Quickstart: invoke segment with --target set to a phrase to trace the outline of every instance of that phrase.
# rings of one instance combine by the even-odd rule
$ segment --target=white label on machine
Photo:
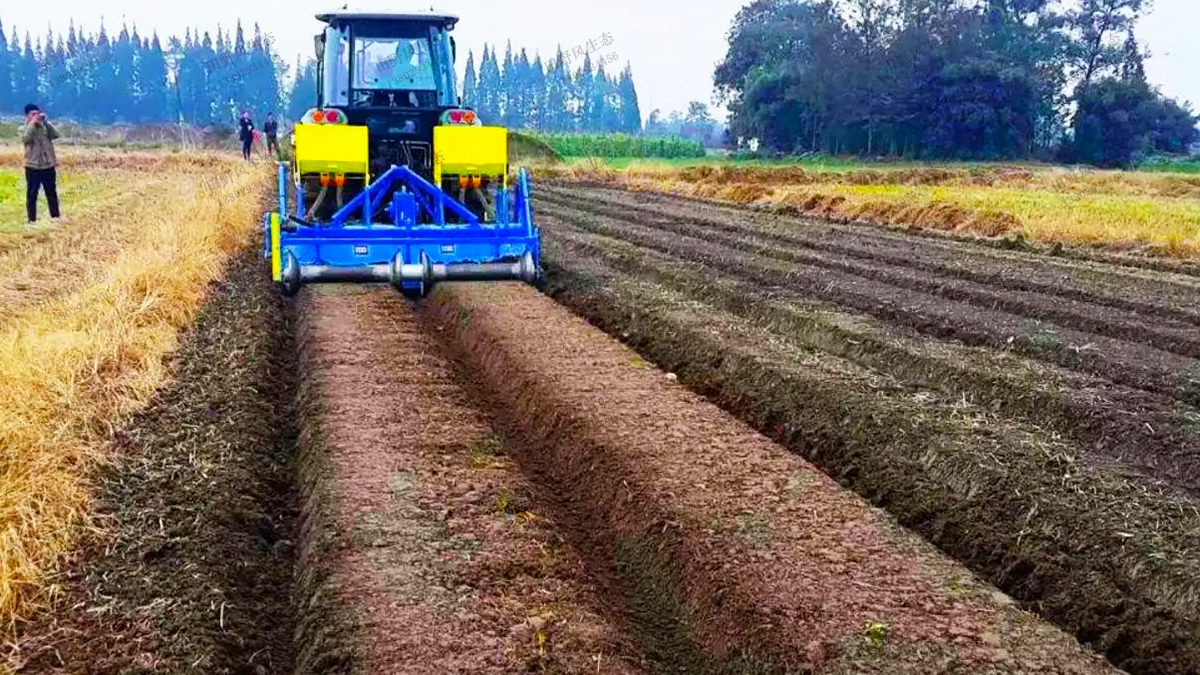
[[[450,254],[454,252],[455,247],[452,245],[442,245],[441,248],[441,252],[446,254]]]
[[[368,245],[354,245],[354,253],[357,255],[368,255]]]

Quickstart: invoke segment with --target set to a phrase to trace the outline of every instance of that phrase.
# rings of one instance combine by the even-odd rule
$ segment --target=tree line
[[[256,23],[249,43],[239,20],[232,34],[218,27],[215,37],[189,29],[182,40],[173,35],[164,44],[155,31],[150,37],[140,36],[136,28],[123,27],[114,40],[102,25],[95,36],[77,30],[72,21],[65,37],[48,31],[44,40],[33,41],[28,33],[19,42],[15,26],[7,38],[0,21],[0,113],[19,113],[26,102],[35,102],[59,116],[97,124],[127,123],[138,124],[185,122],[198,125],[231,122],[239,109],[248,108],[262,113],[281,107],[281,85],[286,69],[273,50],[271,36],[264,36]]]
[[[771,151],[900,156],[921,159],[1036,159],[1087,163],[1108,167],[1128,167],[1148,154],[1185,152],[1200,140],[1197,118],[1189,106],[1168,98],[1147,83],[1143,65],[1146,53],[1133,31],[1149,0],[754,0],[738,13],[728,34],[728,52],[713,74],[718,96],[731,109],[730,128],[734,137],[756,138]]]
[[[172,36],[164,43],[155,32],[148,38],[125,26],[113,40],[102,25],[95,36],[77,30],[72,21],[66,36],[51,33],[34,41],[27,32],[21,42],[14,26],[7,37],[0,16],[0,114],[19,114],[25,103],[36,102],[58,115],[96,124],[128,123],[138,124],[183,122],[200,126],[233,124],[240,109],[249,108],[258,119],[271,110],[296,120],[316,102],[316,61],[297,61],[292,71],[275,52],[272,36],[264,35],[256,23],[248,41],[239,20],[232,33],[218,27],[214,34],[189,29],[182,39]],[[599,54],[601,43],[565,54],[561,48],[547,65],[536,53],[532,60],[524,48],[514,53],[510,42],[501,62],[497,48],[485,45],[477,70],[474,54],[468,53],[461,91],[463,103],[476,108],[486,123],[547,132],[642,133],[642,123],[632,73],[628,63],[620,73],[610,75],[604,68],[615,60],[615,53]],[[568,65],[573,60],[579,65],[573,71]]]
[[[544,63],[540,55],[535,54],[532,60],[524,47],[515,53],[510,40],[501,61],[498,49],[485,43],[478,66],[473,51],[468,52],[463,76],[459,89],[463,104],[476,110],[484,123],[502,125],[509,128],[547,132],[614,133],[639,134],[643,129],[635,84],[629,64],[618,74],[609,75],[605,67],[617,58],[613,53],[600,54],[592,61],[593,49],[564,52],[560,46],[553,60]],[[300,70],[291,99],[293,104],[288,113],[294,118],[303,114],[308,101],[314,100],[316,88],[316,62],[312,60]],[[572,59],[580,63],[574,71],[569,66]]]

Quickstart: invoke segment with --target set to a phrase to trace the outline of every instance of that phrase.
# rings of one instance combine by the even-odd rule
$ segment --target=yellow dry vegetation
[[[211,281],[220,276],[227,259],[257,233],[264,192],[270,186],[271,165],[265,162],[248,168],[238,159],[217,155],[181,156],[140,154],[124,158],[106,152],[93,166],[76,156],[63,163],[119,184],[117,189],[98,183],[96,189],[65,199],[64,210],[72,221],[42,233],[36,241],[17,234],[0,235],[0,288],[27,288],[36,301],[24,301],[19,293],[0,294],[0,425],[0,614],[10,632],[28,611],[51,597],[45,578],[71,549],[78,535],[90,525],[88,476],[105,458],[105,440],[129,415],[145,405],[167,375],[164,358],[176,345],[179,331],[195,318]],[[198,187],[216,173],[228,177],[216,190]],[[56,274],[61,283],[49,290],[30,283]],[[11,165],[13,150],[0,150],[0,166]]]
[[[1200,175],[1078,170],[1044,166],[993,165],[972,167],[810,168],[797,166],[763,167],[728,165],[682,167],[636,162],[621,170],[596,162],[536,167],[538,177],[616,183],[634,190],[658,192],[779,208],[786,212],[835,220],[948,231],[993,237],[1019,234],[1038,241],[1100,245],[1116,250],[1141,249],[1178,257],[1200,258]]]

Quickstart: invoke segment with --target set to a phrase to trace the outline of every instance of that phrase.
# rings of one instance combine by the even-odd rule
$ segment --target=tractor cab
[[[393,164],[403,164],[429,180],[433,180],[433,128],[438,125],[479,123],[474,114],[458,108],[455,68],[455,45],[450,33],[458,20],[454,15],[429,11],[382,12],[344,9],[316,15],[327,27],[314,38],[318,63],[318,108],[309,114],[332,108],[335,122],[344,115],[344,123],[366,127],[370,136],[370,169],[376,176]]]

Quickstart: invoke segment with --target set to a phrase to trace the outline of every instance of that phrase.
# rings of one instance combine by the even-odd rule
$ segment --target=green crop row
[[[705,149],[702,143],[681,138],[632,136],[623,134],[597,135],[560,133],[535,134],[535,137],[552,147],[557,154],[564,157],[635,158],[663,158],[667,159],[705,156]]]

